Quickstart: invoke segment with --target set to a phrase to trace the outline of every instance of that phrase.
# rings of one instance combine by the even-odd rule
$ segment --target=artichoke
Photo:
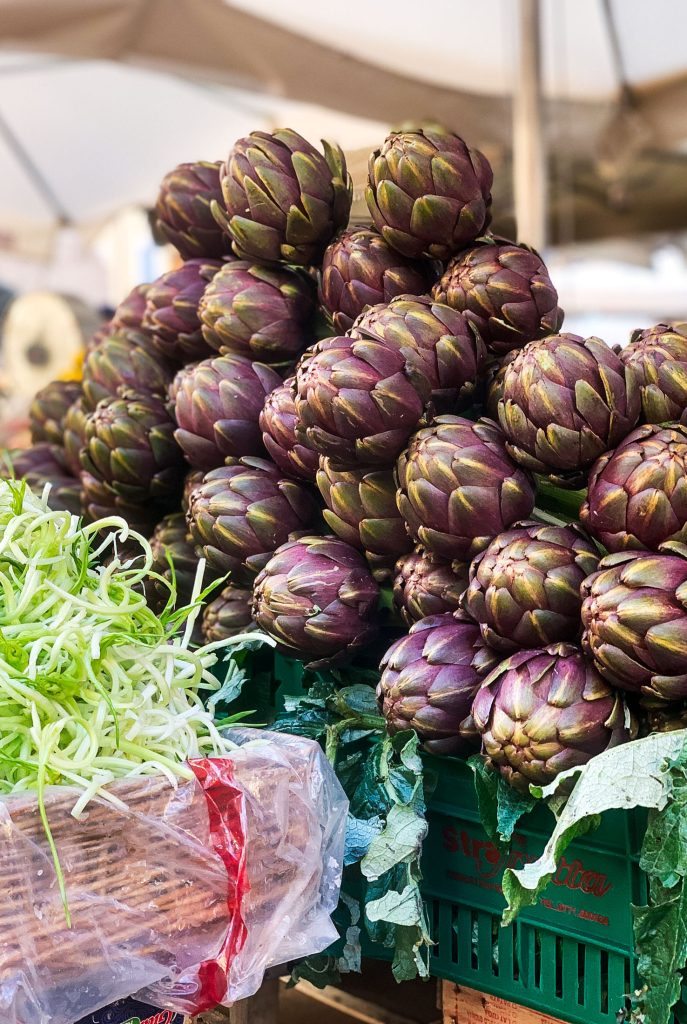
[[[633,332],[629,345],[620,352],[620,357],[624,364],[634,371],[640,389],[643,422],[656,424],[681,419],[687,408],[687,323],[671,326],[660,324],[647,330]]]
[[[380,666],[382,674],[377,690],[378,702],[391,735],[412,728],[428,752],[465,756],[479,749],[479,740],[475,741],[471,718],[472,702],[484,676],[489,673],[498,661],[498,656],[483,643],[478,626],[459,613],[445,612],[420,619],[412,627],[409,633],[395,642],[386,653]]]
[[[687,541],[687,427],[676,423],[664,426],[649,424],[637,428],[612,452],[608,452],[599,458],[590,471],[587,498],[580,511],[580,519],[588,531],[612,553],[628,549],[657,550],[664,541],[673,540]]]
[[[220,172],[221,162],[198,161],[180,164],[163,178],[154,211],[156,225],[163,237],[176,248],[184,261],[195,257],[220,258],[230,253],[230,244],[225,233],[217,224],[212,214],[211,205],[213,201],[221,201]]]
[[[173,404],[178,428],[175,433],[176,440],[193,467],[209,469],[222,465],[226,457],[261,454],[263,450],[259,419],[266,397],[272,390],[281,384],[281,378],[273,369],[237,355],[228,355],[205,360],[180,370],[170,387],[170,399]]]
[[[464,316],[447,306],[427,298],[399,296],[388,304],[373,307],[358,318],[350,332],[353,337],[379,340],[402,353],[408,364],[430,381],[433,407],[436,412],[454,412],[462,405],[470,404],[486,360],[486,348]]]
[[[278,647],[287,654],[308,660],[307,668],[319,668],[347,661],[360,649],[366,647],[376,635],[379,589],[359,552],[338,538],[327,536],[306,536],[282,545],[269,560],[255,581],[253,611],[253,618],[262,629],[277,641]]]
[[[499,404],[499,420],[508,440],[508,449],[519,464],[537,472],[570,474],[585,469],[602,453],[616,446],[636,424],[640,411],[640,397],[634,373],[624,367],[619,357],[601,339],[562,334],[531,342],[508,364],[504,378],[503,397]]]
[[[310,323],[315,304],[314,283],[306,274],[286,267],[267,267],[236,260],[225,265],[214,277],[206,289],[198,308],[204,339],[210,347],[223,353],[233,353],[271,364],[276,364],[293,361],[311,340]]]
[[[576,640],[580,632],[581,584],[598,566],[599,556],[594,544],[574,525],[558,526],[526,521],[498,535],[485,550],[474,559],[470,567],[470,584],[464,595],[464,607],[473,619],[480,624],[483,639],[498,651],[511,652],[520,648],[545,647],[559,642]]]
[[[198,306],[206,287],[223,264],[218,259],[190,259],[179,267],[164,274],[149,286],[146,309],[142,326],[152,339],[153,344],[164,358],[179,366],[211,355],[211,351],[203,338],[198,311]]]
[[[299,441],[321,454],[330,456],[340,464],[389,465],[417,427],[430,393],[429,381],[408,364],[402,351],[377,340],[336,337],[320,343],[317,354],[299,364],[296,376],[297,396],[296,403],[297,423],[296,434]]]
[[[519,651],[503,661],[483,682],[473,702],[472,713],[475,724],[482,737],[483,751],[509,784],[520,791],[528,792],[530,783],[543,787],[565,770],[584,764],[592,757],[631,738],[629,730],[629,716],[621,696],[606,683],[594,666],[576,647],[566,644],[556,644],[544,649]]]
[[[531,247],[489,238],[457,256],[449,263],[443,275],[433,288],[433,298],[463,313],[474,324],[490,350],[501,356],[534,340],[557,333],[563,322],[563,311],[557,306],[558,296],[541,257]]]
[[[86,439],[86,421],[88,413],[84,407],[84,402],[82,397],[72,403],[65,414],[63,426],[63,438],[64,460],[69,471],[73,476],[78,477],[81,471],[81,450],[85,447]]]
[[[100,400],[117,396],[123,388],[160,397],[165,395],[173,375],[172,365],[153,349],[149,339],[145,334],[121,328],[105,339],[87,355],[83,368],[83,393],[86,410],[93,411]]]
[[[213,215],[231,238],[233,250],[239,258],[263,263],[282,262],[299,265],[316,264],[335,233],[347,225],[352,196],[352,188],[344,155],[340,148],[323,141],[324,156],[300,135],[287,128],[270,133],[256,132],[237,141],[220,171],[223,205],[213,203]]]
[[[171,592],[170,587],[173,580],[176,588],[176,598],[174,604],[176,608],[186,607],[191,601],[198,563],[193,546],[188,538],[188,528],[184,514],[180,512],[167,515],[157,524],[150,541],[153,558],[152,571],[163,577],[170,586],[166,586],[161,581],[151,580],[151,585],[147,589],[149,602],[159,613],[168,602]],[[206,586],[209,580],[206,572],[202,583]]]
[[[47,500],[50,508],[56,511],[64,510],[76,515],[81,514],[81,482],[69,473],[63,450],[58,446],[45,441],[41,441],[32,444],[30,448],[20,451],[10,453],[10,460],[13,472],[17,479],[24,480],[35,493],[40,496],[46,484],[52,485]]]
[[[244,589],[228,584],[217,597],[207,604],[203,612],[201,629],[205,643],[212,643],[224,640],[245,631],[252,623],[252,606],[253,594],[252,589]]]
[[[399,489],[397,497],[399,509],[413,538],[434,554],[449,560],[465,561],[484,549],[495,536],[516,522],[529,516],[534,506],[534,490],[530,475],[512,462],[506,450],[503,435],[495,423],[483,419],[473,422],[460,417],[442,416],[416,434],[397,462]]]
[[[106,492],[131,504],[171,500],[180,494],[183,476],[183,456],[174,439],[174,423],[162,400],[154,396],[124,392],[122,397],[102,400],[85,422],[86,443],[80,454],[82,468],[103,485]]]
[[[319,463],[319,457],[317,453],[297,441],[296,436],[297,421],[295,399],[295,378],[289,378],[267,395],[259,420],[264,445],[273,461],[286,475],[314,482]]]
[[[317,486],[326,506],[323,513],[326,523],[342,540],[363,551],[377,579],[381,581],[389,576],[399,556],[411,550],[412,544],[396,505],[396,488],[392,469],[358,467],[345,470],[336,468],[327,457],[321,456],[316,479]]]
[[[424,256],[445,261],[482,234],[490,220],[492,169],[486,157],[476,149],[470,149],[460,137],[444,128],[390,133],[381,148],[370,155],[366,201],[375,226],[387,243],[403,255],[413,258]]]
[[[148,292],[151,284],[144,283],[135,286],[123,300],[117,306],[111,321],[112,327],[117,330],[121,329],[139,331],[141,327],[146,308]]]
[[[336,331],[343,334],[350,329],[357,318],[367,307],[389,302],[397,295],[421,295],[426,293],[436,276],[431,262],[413,261],[401,256],[385,242],[377,232],[367,228],[356,227],[343,232],[326,250],[322,264],[320,286],[320,300]]]
[[[468,585],[468,565],[459,562],[449,563],[428,552],[419,548],[398,560],[393,585],[393,600],[404,622],[409,626],[420,619],[456,610],[460,607],[462,595]]]
[[[187,515],[192,539],[199,554],[206,558],[211,568],[221,574],[231,573],[231,582],[249,585],[280,545],[285,543],[291,533],[305,530],[311,524],[315,511],[314,501],[306,487],[294,481],[283,479],[277,467],[263,459],[246,457],[207,473],[202,482],[191,491]]]
[[[687,698],[687,548],[676,542],[667,542],[658,553],[620,552],[601,559],[598,571],[587,579],[583,586],[582,620],[584,625],[583,646],[592,655],[599,670],[611,683],[624,690],[639,692],[662,701],[679,701]]]
[[[80,381],[66,380],[55,380],[37,392],[29,409],[29,419],[32,444],[43,442],[63,446],[66,415],[71,405],[81,397],[82,389]]]
[[[503,397],[503,392],[506,372],[508,364],[514,359],[517,352],[513,351],[500,360],[494,360],[489,363],[486,369],[484,384],[484,394],[483,403],[485,415],[498,423],[498,406]]]
[[[185,476],[182,490],[181,507],[184,514],[188,511],[191,493],[203,480],[205,475],[205,471],[201,469],[192,469]]]

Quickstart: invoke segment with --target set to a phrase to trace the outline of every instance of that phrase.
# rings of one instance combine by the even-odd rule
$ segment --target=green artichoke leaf
[[[539,859],[518,869],[506,869],[503,881],[503,892],[508,904],[503,916],[503,925],[510,924],[521,910],[536,903],[540,895],[556,871],[559,859],[572,840],[594,826],[603,812],[615,808],[627,810],[636,806],[663,810],[669,799],[671,788],[670,776],[665,766],[668,761],[680,755],[687,744],[687,729],[668,733],[658,733],[608,750],[591,759],[587,764],[562,773],[546,788],[530,786],[533,796],[550,800],[558,798],[574,783],[571,793],[558,817],[555,827]]]
[[[490,839],[498,846],[503,848],[509,844],[518,821],[523,815],[533,809],[537,802],[534,797],[519,792],[508,785],[497,771],[492,768],[481,755],[477,754],[468,758],[467,763],[473,773],[473,779],[478,802],[478,808],[482,824]]]

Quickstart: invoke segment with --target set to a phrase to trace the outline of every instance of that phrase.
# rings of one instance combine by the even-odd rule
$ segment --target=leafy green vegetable
[[[503,780],[499,772],[492,768],[481,755],[472,755],[467,762],[474,775],[474,782],[480,816],[484,828],[491,840],[502,848],[510,843],[516,825],[522,815],[532,810],[536,803],[534,798],[516,791]]]

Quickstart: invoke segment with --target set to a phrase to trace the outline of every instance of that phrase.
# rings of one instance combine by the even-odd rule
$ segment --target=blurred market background
[[[444,123],[487,154],[495,169],[494,230],[542,248],[566,313],[566,329],[623,344],[631,328],[687,317],[687,53],[684,46],[687,6],[658,0],[440,0],[428,7],[405,0],[350,0],[344,5],[299,0],[0,0],[0,259],[0,406],[3,444],[21,430],[27,400],[37,388],[74,365],[83,341],[136,282],[153,279],[173,265],[178,256],[152,235],[150,213],[161,177],[179,161],[224,158],[235,139],[253,130],[289,126],[313,141],[332,137],[346,149],[355,186],[354,220],[367,221],[363,192],[368,154],[395,124],[432,120]]]

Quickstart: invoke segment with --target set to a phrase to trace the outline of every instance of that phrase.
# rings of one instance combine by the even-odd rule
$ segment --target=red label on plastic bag
[[[189,764],[203,790],[208,806],[210,833],[213,848],[225,865],[228,878],[227,896],[228,928],[223,947],[217,958],[200,965],[198,972],[200,987],[194,1013],[200,1013],[221,1003],[226,994],[228,973],[231,962],[244,945],[247,933],[242,914],[242,902],[249,888],[245,864],[245,837],[243,815],[243,793],[235,784],[233,766],[228,759],[190,759]]]

